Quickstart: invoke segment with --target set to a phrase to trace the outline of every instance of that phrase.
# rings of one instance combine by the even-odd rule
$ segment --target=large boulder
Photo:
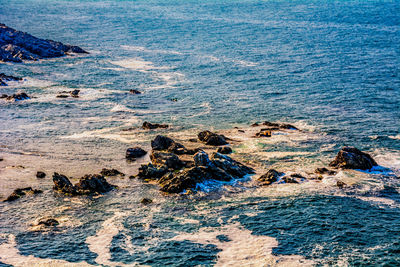
[[[223,170],[229,174],[236,178],[241,178],[244,176],[248,174],[253,174],[255,171],[251,168],[246,166],[241,163],[234,160],[228,156],[215,152],[214,151],[211,157],[212,163],[217,167]]]
[[[175,170],[180,169],[186,164],[184,162],[180,160],[178,156],[172,153],[166,153],[157,151],[153,151],[150,157],[153,165],[166,166]]]
[[[150,163],[149,164],[143,165],[139,168],[138,178],[145,179],[151,179],[155,180],[160,178],[166,174],[168,170],[168,167],[166,166],[157,167]]]
[[[208,131],[203,131],[198,134],[198,139],[208,145],[217,146],[226,145],[228,144],[224,136]]]
[[[75,187],[65,175],[54,173],[53,176],[53,182],[54,184],[53,189],[56,191],[63,192],[61,193],[76,195],[77,193],[77,191]]]
[[[283,173],[279,172],[274,169],[271,169],[257,179],[260,183],[262,185],[269,185],[272,183],[276,182],[280,176],[284,175]]]
[[[80,181],[74,186],[65,175],[54,173],[53,178],[54,185],[53,189],[62,193],[70,195],[95,195],[108,192],[117,187],[116,186],[109,184],[106,180],[102,175],[86,175],[80,179]]]
[[[160,186],[161,186],[160,190],[165,192],[172,193],[180,193],[188,189],[192,189],[196,187],[197,183],[204,181],[208,175],[201,167],[193,167],[175,175],[171,173],[169,173],[162,177],[159,181]]]
[[[151,141],[151,145],[153,150],[156,150],[161,151],[165,150],[171,153],[173,153],[179,155],[187,154],[192,155],[196,153],[198,151],[195,149],[188,149],[183,145],[179,143],[168,137],[161,135],[157,135],[154,140]]]
[[[126,152],[126,159],[131,160],[136,160],[136,159],[144,156],[148,153],[146,151],[139,147],[134,147],[132,148],[128,148]]]
[[[8,62],[21,62],[24,60],[34,60],[46,58],[62,57],[70,53],[88,53],[77,46],[73,46],[50,40],[41,39],[24,32],[18,31],[3,24],[0,24],[0,61]]]
[[[329,165],[329,166],[337,168],[350,169],[357,169],[366,170],[370,169],[374,166],[377,166],[377,164],[373,158],[368,154],[361,151],[354,147],[343,147],[339,152],[336,157]]]

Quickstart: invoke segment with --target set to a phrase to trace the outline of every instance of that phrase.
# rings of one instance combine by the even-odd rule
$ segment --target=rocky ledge
[[[96,175],[86,175],[80,179],[80,181],[74,186],[70,181],[65,175],[54,173],[53,176],[54,187],[52,188],[56,191],[69,195],[73,196],[80,195],[96,195],[108,192],[116,188],[116,186],[109,184],[104,177],[105,176],[94,174]]]
[[[168,137],[158,135],[151,143],[153,150],[150,156],[151,163],[143,165],[139,168],[138,178],[144,180],[157,182],[160,186],[160,191],[171,193],[181,193],[188,190],[192,190],[196,188],[197,184],[209,180],[229,181],[233,179],[240,179],[246,175],[255,173],[253,169],[244,165],[228,156],[215,152],[212,153],[211,157],[205,152],[200,149],[188,149],[184,146]]]
[[[24,32],[18,31],[3,24],[0,24],[0,61],[7,62],[21,62],[24,60],[36,60],[40,59],[61,57],[69,54],[70,53],[88,53],[80,47],[61,43],[56,41],[41,39]]]

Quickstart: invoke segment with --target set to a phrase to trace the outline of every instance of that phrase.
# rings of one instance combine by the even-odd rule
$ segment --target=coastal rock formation
[[[100,173],[101,175],[106,176],[125,176],[125,174],[115,169],[109,169],[103,168],[101,172]]]
[[[7,99],[5,100],[12,101],[20,101],[30,99],[30,97],[25,93],[24,92],[15,94],[9,96],[5,94],[1,95],[0,98]]]
[[[336,157],[329,165],[329,166],[337,168],[350,169],[357,169],[366,170],[370,169],[374,166],[377,166],[377,164],[373,158],[368,154],[361,151],[354,147],[343,147],[339,152]]]
[[[260,185],[269,185],[272,183],[277,181],[279,177],[280,177],[285,174],[280,172],[279,172],[274,169],[269,169],[265,174],[261,176],[257,179],[260,183]]]
[[[18,77],[6,75],[4,73],[0,73],[0,86],[7,86],[7,83],[5,82],[12,81],[20,81],[23,79]]]
[[[148,153],[140,147],[134,147],[132,148],[128,148],[126,152],[126,158],[130,160],[134,160],[138,158],[142,157]]]
[[[150,179],[152,180],[161,178],[164,175],[168,172],[168,167],[166,166],[157,167],[150,163],[149,164],[141,165],[141,167],[139,169],[138,178],[143,179]]]
[[[157,135],[154,140],[151,141],[151,145],[153,150],[161,151],[165,150],[165,151],[179,155],[187,154],[191,155],[195,154],[198,150],[196,149],[188,149],[183,145],[179,143],[168,137],[160,135]]]
[[[109,184],[102,175],[86,175],[80,179],[80,181],[74,186],[65,175],[54,173],[53,178],[54,185],[53,189],[62,193],[74,196],[75,195],[94,195],[108,192],[117,187],[116,186]]]
[[[228,144],[224,136],[208,131],[203,131],[198,134],[198,139],[206,144],[206,145],[217,146],[227,145]]]
[[[27,187],[25,188],[21,188],[15,189],[13,193],[4,200],[4,202],[9,202],[14,201],[28,194],[38,194],[43,192],[43,191],[36,189],[32,189],[32,187]]]
[[[168,128],[169,126],[165,124],[151,123],[146,121],[142,124],[142,128],[145,129],[149,130],[153,129],[164,128]]]
[[[24,32],[18,31],[3,24],[0,24],[0,61],[7,62],[21,62],[24,60],[35,60],[49,58],[61,57],[71,53],[87,53],[86,51],[77,46],[68,45],[54,41],[41,39]]]

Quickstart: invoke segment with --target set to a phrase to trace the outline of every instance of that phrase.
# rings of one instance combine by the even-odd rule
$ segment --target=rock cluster
[[[5,82],[12,81],[20,81],[23,79],[18,77],[6,75],[4,73],[0,73],[0,86],[7,86],[7,83]]]
[[[170,138],[163,136],[157,136],[152,142],[151,164],[142,165],[139,169],[138,178],[146,180],[155,180],[160,186],[160,190],[169,193],[180,193],[190,189],[195,189],[197,184],[206,180],[213,180],[227,181],[234,179],[243,178],[245,175],[254,173],[253,169],[242,164],[225,155],[215,152],[210,157],[207,153],[198,149],[192,160],[186,161],[179,158],[179,155],[188,154],[192,154],[194,150],[187,149],[181,144],[176,142]]]
[[[86,51],[77,46],[73,46],[50,40],[41,39],[24,32],[18,31],[3,24],[0,24],[0,61],[7,62],[21,62],[24,60],[35,60],[49,58],[61,57],[71,53],[87,53]]]
[[[95,195],[105,193],[110,191],[116,187],[116,186],[109,184],[106,180],[103,175],[86,175],[80,179],[80,181],[74,186],[65,175],[54,173],[53,178],[54,185],[53,189],[62,193],[74,196],[77,195]]]
[[[0,98],[5,99],[9,101],[20,101],[30,99],[30,98],[26,93],[22,92],[23,93],[19,93],[8,96],[9,95],[3,94],[1,95]]]

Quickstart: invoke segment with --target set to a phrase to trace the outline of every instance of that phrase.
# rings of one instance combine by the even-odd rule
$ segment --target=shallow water
[[[78,45],[92,53],[85,55],[18,64],[0,64],[0,72],[23,77],[25,81],[0,88],[2,94],[23,91],[35,97],[30,100],[12,103],[0,100],[0,166],[0,196],[5,197],[17,187],[31,186],[45,190],[42,195],[27,197],[10,204],[0,202],[0,265],[94,265],[119,266],[123,265],[178,266],[190,265],[257,266],[337,265],[342,266],[399,265],[400,200],[399,193],[400,157],[399,127],[400,111],[400,5],[394,1],[198,1],[80,1],[16,0],[11,2],[0,0],[0,22],[36,36]],[[99,198],[69,198],[53,194],[51,178],[39,180],[33,175],[41,169],[50,175],[55,171],[78,178],[87,173],[95,173],[106,167],[116,168],[129,175],[135,174],[139,165],[148,162],[148,156],[132,164],[124,159],[126,148],[136,145],[149,149],[149,142],[156,134],[164,133],[180,140],[192,139],[202,129],[218,130],[239,142],[233,145],[235,157],[257,168],[257,176],[227,184],[206,184],[199,186],[203,191],[191,196],[163,196],[156,186],[129,179],[110,178],[110,182],[119,185],[120,189]],[[327,165],[342,145],[352,145],[370,153],[381,167],[368,172],[342,171],[321,181],[310,181],[297,185],[279,184],[264,188],[257,187],[253,180],[271,166],[285,172],[310,173],[317,167]],[[278,132],[268,139],[250,139],[251,123],[263,120],[289,122],[303,130]],[[34,220],[49,215],[63,222],[56,230],[40,231],[31,226]],[[173,125],[171,129],[149,132],[136,128],[145,120]],[[75,89],[81,90],[80,98],[58,99],[56,94]],[[339,179],[352,186],[340,191],[335,185]],[[152,198],[155,202],[147,207],[139,204],[143,197]],[[142,91],[141,95],[128,95],[130,88]],[[246,135],[236,131],[235,126],[245,129]]]

